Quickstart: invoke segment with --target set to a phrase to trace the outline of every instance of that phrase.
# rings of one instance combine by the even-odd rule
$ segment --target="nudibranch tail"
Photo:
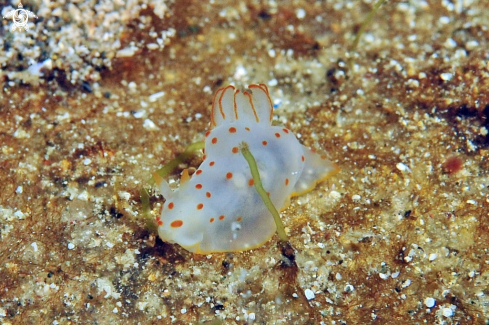
[[[310,191],[319,183],[338,173],[341,169],[334,163],[327,159],[325,155],[320,155],[306,146],[302,146],[303,150],[303,154],[302,158],[305,164],[302,172],[296,184],[295,184],[293,192],[290,196],[296,196],[301,195]]]
[[[211,124],[213,128],[224,123],[231,123],[236,121],[254,123],[266,123],[270,125],[273,114],[273,106],[266,85],[261,84],[257,85],[250,85],[248,89],[243,91],[236,90],[232,85],[222,88],[217,91],[213,102],[211,116]]]

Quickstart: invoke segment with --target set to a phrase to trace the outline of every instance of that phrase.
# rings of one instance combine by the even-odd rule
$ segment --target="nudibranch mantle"
[[[249,85],[246,91],[237,91],[233,85],[217,90],[214,99],[211,112],[211,129],[206,133],[204,160],[191,178],[184,182],[183,175],[179,189],[173,192],[165,181],[161,180],[159,186],[166,200],[162,208],[161,215],[156,218],[159,235],[163,241],[178,244],[190,251],[202,254],[248,250],[261,246],[272,237],[277,229],[273,218],[254,187],[249,165],[239,151],[240,142],[246,142],[257,163],[263,186],[269,195],[275,207],[281,210],[285,209],[291,196],[299,195],[313,189],[317,183],[336,173],[338,169],[335,164],[301,144],[290,130],[280,126],[272,126],[273,107],[266,84]]]

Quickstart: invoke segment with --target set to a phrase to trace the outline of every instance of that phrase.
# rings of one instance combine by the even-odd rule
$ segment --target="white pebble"
[[[21,186],[19,186],[17,187],[15,192],[18,194],[22,194],[23,192],[23,187]]]
[[[397,169],[403,172],[408,171],[410,171],[409,167],[406,165],[402,163],[397,163],[396,165]]]
[[[154,102],[158,99],[164,96],[165,94],[165,92],[161,91],[156,93],[155,93],[149,96],[148,99],[150,102]]]
[[[408,278],[401,286],[402,288],[406,288],[406,287],[410,286],[411,282],[410,278],[409,280]]]
[[[76,246],[72,243],[68,243],[67,248],[70,250],[74,249],[75,247]]]
[[[84,165],[88,165],[92,162],[90,158],[85,158],[83,162]]]
[[[337,191],[333,190],[329,193],[329,197],[332,199],[339,199],[341,198],[341,194]]]
[[[443,316],[448,317],[452,317],[453,315],[453,310],[450,308],[443,308],[442,311]]]
[[[116,52],[116,57],[131,57],[135,54],[138,49],[137,47],[131,46],[132,47],[127,47]]]
[[[25,214],[22,211],[18,210],[15,213],[14,211],[14,216],[15,216],[19,219],[23,219],[25,218]]]
[[[300,8],[296,10],[296,17],[299,19],[301,19],[305,18],[306,15],[306,11],[304,9]]]
[[[146,45],[149,50],[154,50],[159,48],[159,45],[156,43],[150,43]]]
[[[147,130],[157,130],[159,129],[153,121],[149,119],[145,119],[143,123],[143,127]]]
[[[146,112],[145,110],[141,110],[134,112],[133,115],[135,118],[141,118],[145,116]]]
[[[361,198],[361,196],[357,194],[356,194],[352,196],[352,200],[355,201],[359,201]]]
[[[31,243],[31,245],[33,248],[34,252],[37,252],[38,251],[38,247],[36,242],[32,242],[34,243]]]
[[[429,261],[433,261],[437,258],[437,254],[435,253],[431,253],[429,256]]]
[[[128,87],[129,89],[134,91],[135,89],[136,91],[137,85],[134,81],[130,81],[132,82],[129,82]]]
[[[247,71],[243,66],[239,65],[240,66],[237,66],[233,77],[236,79],[240,79],[246,75],[247,73]]]
[[[450,18],[446,16],[443,16],[439,18],[439,22],[442,24],[448,24],[450,22]]]
[[[435,306],[436,300],[434,298],[430,297],[429,297],[424,300],[424,304],[429,308],[431,308]]]
[[[457,43],[452,38],[448,38],[444,43],[444,46],[447,48],[452,49],[456,47],[457,45]]]
[[[452,79],[453,77],[453,73],[452,73],[446,72],[448,73],[442,73],[440,74],[440,78],[445,81],[448,81]]]
[[[304,291],[307,300],[311,300],[315,298],[315,295],[313,291],[309,289],[306,289],[305,292]]]
[[[379,272],[379,277],[384,280],[388,279],[389,277],[389,275],[388,274],[380,273]]]
[[[419,86],[419,81],[415,79],[408,79],[406,83],[408,84],[406,85],[412,88],[418,88]]]
[[[273,87],[277,85],[278,83],[277,79],[272,79],[268,81],[268,86]]]
[[[482,136],[485,136],[489,133],[487,128],[483,126],[484,127],[481,127],[479,131]]]
[[[479,43],[477,41],[473,40],[468,42],[465,45],[466,49],[468,50],[472,50],[478,47],[479,47]]]

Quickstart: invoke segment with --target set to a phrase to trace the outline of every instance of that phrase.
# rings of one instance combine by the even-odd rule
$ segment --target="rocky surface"
[[[353,2],[197,1],[160,2],[31,1],[23,4],[40,17],[27,32],[10,32],[7,19],[1,31],[0,156],[0,321],[4,324],[171,324],[486,324],[489,320],[489,161],[489,18],[488,1],[386,2],[355,49],[350,48],[354,37],[373,5],[372,1]],[[232,254],[194,255],[175,245],[163,243],[151,232],[144,219],[138,194],[153,172],[180,153],[189,144],[204,138],[214,91],[230,82],[240,86],[253,83],[267,83],[276,108],[274,119],[290,128],[303,144],[325,150],[343,170],[306,195],[294,199],[282,215],[292,247],[278,247],[276,237],[257,250]],[[199,166],[199,155],[171,175],[177,182],[182,168]],[[155,192],[150,196],[154,215],[164,199]]]

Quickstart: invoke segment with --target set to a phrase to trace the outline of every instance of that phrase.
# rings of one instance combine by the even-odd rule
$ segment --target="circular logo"
[[[10,11],[2,18],[8,18],[6,19],[12,18],[13,24],[11,28],[12,31],[15,31],[17,27],[20,30],[25,29],[23,30],[28,30],[29,28],[27,24],[28,24],[28,19],[29,17],[34,18],[38,18],[33,12],[23,9],[23,7],[22,3],[19,3],[18,8]]]

